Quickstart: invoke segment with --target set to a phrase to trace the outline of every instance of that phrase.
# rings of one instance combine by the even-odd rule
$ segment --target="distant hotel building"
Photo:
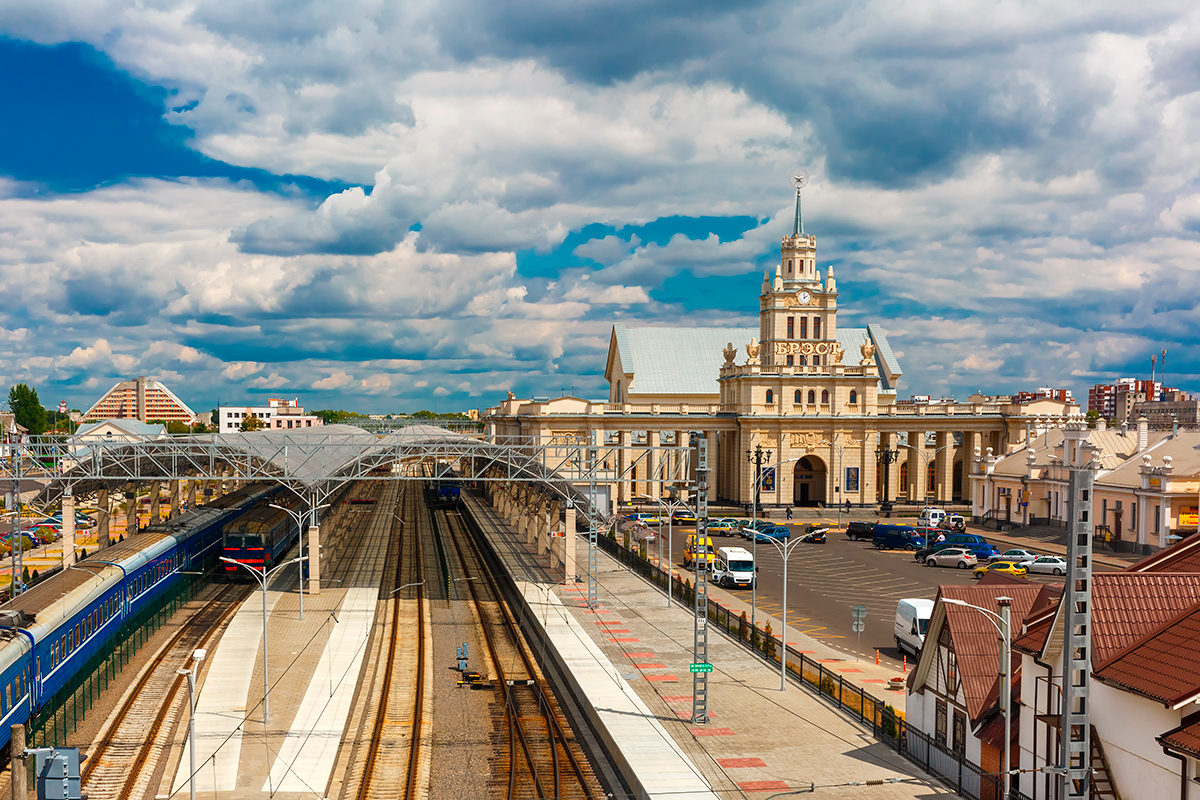
[[[318,416],[306,414],[304,408],[300,407],[298,399],[284,400],[272,398],[268,400],[268,405],[260,407],[244,407],[218,406],[219,433],[227,433],[239,431],[244,420],[253,415],[264,422],[264,430],[307,428],[323,426],[323,419]]]
[[[143,376],[130,380],[120,381],[83,414],[85,423],[108,419],[134,419],[144,422],[154,420],[181,422],[191,425],[196,414],[166,386],[160,382]]]

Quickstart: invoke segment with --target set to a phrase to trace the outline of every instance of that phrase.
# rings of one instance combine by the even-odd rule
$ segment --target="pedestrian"
[[[793,517],[792,507],[790,505],[786,507],[786,519],[790,521]]]
[[[851,501],[848,499],[846,499],[845,504],[845,511],[848,515],[849,514],[851,510]]]

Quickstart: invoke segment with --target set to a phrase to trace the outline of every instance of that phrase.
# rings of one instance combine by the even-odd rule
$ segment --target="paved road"
[[[852,542],[839,532],[833,532],[824,545],[797,545],[788,563],[788,623],[812,637],[853,655],[857,637],[851,630],[851,606],[861,604],[869,610],[861,639],[863,656],[873,658],[878,647],[882,662],[900,667],[901,657],[894,644],[893,628],[896,603],[903,598],[934,598],[939,584],[968,585],[975,582],[971,571],[951,568],[933,568],[917,563],[909,552],[876,550],[869,542]],[[760,566],[757,607],[777,616],[782,610],[783,564],[774,545],[759,543],[756,555]],[[695,529],[675,527],[673,538],[674,563],[681,569],[686,534]],[[751,543],[737,536],[713,536],[715,546],[736,545],[751,549]],[[1062,583],[1062,579],[1034,574],[1029,580],[1044,583]],[[790,524],[794,531],[800,531],[807,522]],[[736,590],[749,603],[750,591]],[[658,555],[657,542],[650,547],[650,555]],[[1098,571],[1108,569],[1097,564]]]

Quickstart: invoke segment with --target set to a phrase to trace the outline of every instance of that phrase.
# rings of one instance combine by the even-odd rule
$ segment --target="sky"
[[[326,0],[8,0],[0,8],[0,265],[0,382],[34,384],[44,404],[87,408],[117,380],[144,374],[162,379],[195,410],[295,396],[307,407],[379,412],[487,408],[505,396],[607,395],[603,372],[611,325],[754,326],[763,271],[774,267],[794,210],[790,176],[802,168],[813,176],[804,196],[806,230],[817,236],[819,268],[837,267],[841,326],[881,325],[904,367],[899,396],[1007,393],[1049,385],[1076,391],[1118,376],[1149,377],[1151,353],[1167,350],[1167,383],[1200,391],[1196,333],[1200,312],[1200,7],[1186,2],[741,2],[525,2]]]

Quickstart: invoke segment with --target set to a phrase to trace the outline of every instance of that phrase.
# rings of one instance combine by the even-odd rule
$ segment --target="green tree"
[[[1090,429],[1094,429],[1100,416],[1099,412],[1095,410],[1089,410],[1085,416],[1087,427]]]
[[[166,424],[167,432],[170,434],[188,434],[192,432],[191,426],[184,422],[178,421],[168,421]]]
[[[14,415],[16,423],[24,427],[32,434],[42,434],[48,429],[46,410],[40,403],[36,390],[24,383],[20,383],[10,388],[8,403],[10,410]]]
[[[217,408],[211,409],[210,422],[214,430],[219,429],[219,413]]]
[[[250,414],[243,419],[239,428],[240,431],[247,432],[262,430],[266,427],[266,422],[254,414]]]

